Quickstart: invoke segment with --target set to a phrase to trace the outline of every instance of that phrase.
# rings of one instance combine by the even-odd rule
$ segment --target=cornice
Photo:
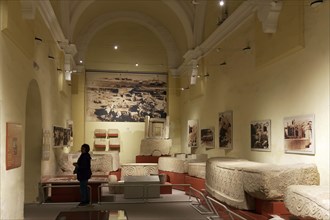
[[[184,57],[184,61],[178,69],[179,74],[180,73],[192,68],[192,60],[198,60],[205,56],[210,52],[217,47],[217,45],[223,41],[234,31],[256,12],[257,12],[259,20],[262,22],[263,30],[266,33],[275,33],[278,21],[278,17],[280,12],[282,8],[282,2],[278,0],[279,1],[267,0],[249,0],[242,3],[221,25],[203,42],[198,46],[191,50],[187,51]]]

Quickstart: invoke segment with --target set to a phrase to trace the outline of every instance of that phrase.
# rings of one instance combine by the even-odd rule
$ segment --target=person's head
[[[90,146],[87,144],[83,144],[81,147],[81,152],[84,153],[82,152],[88,153],[90,150]]]

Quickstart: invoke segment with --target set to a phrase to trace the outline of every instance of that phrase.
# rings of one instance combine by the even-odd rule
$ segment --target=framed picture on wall
[[[22,148],[22,125],[17,123],[6,123],[6,170],[17,168],[21,166]]]
[[[233,132],[232,134],[233,128],[233,112],[231,111],[225,111],[227,112],[223,112],[219,113],[218,121],[219,129],[219,145],[220,149],[232,149],[233,145]]]
[[[53,126],[53,135],[54,143],[53,147],[58,147],[69,146],[70,144],[71,133],[71,129],[69,128],[65,128],[57,126]]]
[[[198,135],[198,121],[196,120],[188,120],[188,147],[197,147]]]
[[[205,147],[207,149],[213,149],[215,147],[214,142],[214,127],[210,127],[212,128],[207,128],[201,129],[201,146]]]
[[[145,73],[129,72],[125,73],[101,72],[86,72],[86,85],[85,120],[89,122],[145,122],[145,116],[149,116],[152,118],[166,118],[167,114],[167,74],[161,73]]]
[[[251,150],[260,151],[271,151],[271,125],[271,121],[269,120],[261,120],[257,121],[252,121],[250,124],[251,147]]]
[[[315,150],[314,137],[315,133],[314,124],[314,114],[299,116],[285,117],[283,123],[284,137],[284,141],[285,153],[308,154],[315,154]]]

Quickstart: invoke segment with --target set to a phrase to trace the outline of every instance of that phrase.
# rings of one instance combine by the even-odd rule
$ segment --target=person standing
[[[90,149],[89,145],[84,143],[81,147],[81,154],[76,163],[72,164],[76,167],[75,171],[76,169],[77,178],[80,184],[80,187],[81,201],[78,206],[85,206],[89,204],[90,202],[90,195],[88,187],[88,181],[91,177],[92,174],[91,169],[91,157],[89,153]]]

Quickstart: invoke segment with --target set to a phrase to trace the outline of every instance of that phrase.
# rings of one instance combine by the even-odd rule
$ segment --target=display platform
[[[125,176],[124,179],[124,198],[156,198],[160,197],[160,182],[159,177],[160,176],[157,175],[153,176]],[[150,186],[153,184],[158,184],[155,186]]]
[[[42,193],[41,197],[43,201],[40,202],[80,202],[80,195],[79,182],[76,178],[68,177],[53,177],[49,178],[45,178],[41,180],[40,187],[40,192]],[[108,181],[106,177],[92,177],[88,182],[90,189],[91,202],[98,202],[98,194],[99,186],[103,183],[107,183]]]

